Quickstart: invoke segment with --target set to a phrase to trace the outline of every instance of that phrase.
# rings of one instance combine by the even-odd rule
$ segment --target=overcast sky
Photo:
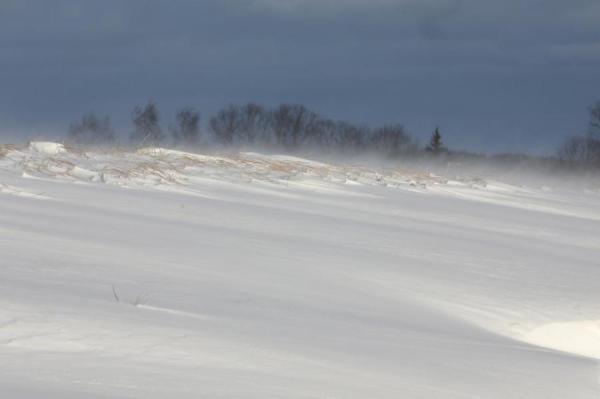
[[[194,105],[206,116],[225,104],[253,101],[270,105],[282,102],[302,103],[330,117],[371,124],[398,122],[424,140],[438,124],[447,143],[454,148],[491,151],[553,152],[564,136],[586,130],[588,106],[600,98],[600,0],[178,0],[160,1],[0,0],[0,133],[4,138],[63,133],[71,122],[90,110],[111,116],[115,125],[126,132],[132,107],[151,98],[158,102],[166,125],[177,107]]]

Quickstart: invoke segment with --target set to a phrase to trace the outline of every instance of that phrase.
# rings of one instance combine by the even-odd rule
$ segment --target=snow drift
[[[319,162],[293,157],[251,153],[207,155],[153,148],[130,152],[80,152],[52,143],[32,143],[26,148],[4,147],[0,161],[0,387],[6,397],[107,398],[217,397],[348,398],[598,398],[600,343],[597,321],[600,313],[600,206],[598,190],[510,184],[483,176],[447,176],[418,169]]]

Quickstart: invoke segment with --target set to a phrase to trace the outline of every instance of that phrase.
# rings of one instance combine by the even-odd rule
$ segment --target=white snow
[[[36,193],[21,189],[17,187],[12,186],[0,183],[0,194],[8,194],[18,196],[40,199],[51,199],[40,193]]]
[[[29,144],[29,148],[34,151],[43,154],[51,155],[55,155],[66,152],[66,150],[63,144],[50,142],[32,142]]]
[[[561,184],[517,185],[484,176],[443,176],[423,170],[395,167],[379,168],[252,153],[204,155],[164,149],[78,153],[54,143],[33,143],[26,148],[4,147],[0,159],[0,397],[15,398],[558,398],[599,398],[600,370],[600,191],[596,182],[582,189]]]
[[[526,334],[523,340],[535,344],[553,348],[568,352],[596,358],[600,360],[600,320],[579,320],[581,321],[557,322],[542,325],[534,329]]]

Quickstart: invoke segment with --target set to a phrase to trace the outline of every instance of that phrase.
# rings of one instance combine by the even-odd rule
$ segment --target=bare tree
[[[595,167],[600,168],[600,139],[592,137],[587,137],[587,145],[589,154],[590,164]]]
[[[559,148],[558,155],[560,159],[570,164],[589,167],[600,167],[600,139],[596,139],[589,134],[585,136],[576,136],[568,138],[563,145]]]
[[[370,146],[380,152],[390,156],[395,156],[408,153],[414,150],[416,146],[416,144],[410,135],[404,130],[403,126],[397,124],[380,127],[374,130],[370,137]]]
[[[191,108],[185,108],[177,112],[176,119],[176,127],[172,131],[173,138],[175,142],[187,145],[194,145],[199,142],[200,134],[200,113]]]
[[[330,119],[318,119],[313,125],[313,127],[307,136],[307,144],[314,147],[319,147],[322,149],[330,149],[334,146],[338,139],[339,127],[339,123]]]
[[[336,122],[335,146],[342,152],[354,152],[361,149],[365,149],[368,144],[367,139],[370,134],[370,129],[345,122]]]
[[[71,124],[68,135],[68,139],[75,144],[80,145],[102,145],[109,144],[115,141],[115,134],[108,116],[99,119],[94,113],[89,113],[82,117],[81,121]]]
[[[217,141],[218,142],[224,145],[232,145],[234,140],[240,129],[240,111],[238,107],[230,105],[228,107],[220,111],[209,120],[210,127]]]
[[[576,136],[568,138],[558,150],[558,155],[560,159],[571,164],[589,167],[600,167],[600,101],[589,108],[590,114],[589,129],[586,135],[582,136]]]
[[[155,145],[161,142],[164,138],[159,122],[159,115],[157,106],[155,102],[150,101],[143,107],[138,106],[134,108],[132,115],[134,130],[131,135],[131,141],[136,144],[141,146],[147,144],[153,144]]]
[[[257,104],[249,103],[240,109],[240,120],[239,125],[243,141],[248,144],[253,144],[257,142],[263,142],[265,143],[270,141],[269,133],[271,121],[271,115],[265,108]]]
[[[560,159],[571,164],[587,163],[589,158],[588,147],[586,137],[577,136],[568,138],[559,149],[558,155]]]
[[[367,127],[322,118],[314,112],[301,105],[291,104],[282,104],[275,109],[270,111],[257,104],[250,103],[244,106],[229,105],[210,118],[210,127],[218,142],[224,145],[249,144],[259,143],[264,144],[274,144],[288,150],[294,151],[303,148],[309,147],[331,150],[336,150],[348,153],[369,150],[384,152],[388,155],[395,155],[418,151],[417,142],[399,125],[391,125],[372,130]]]
[[[272,114],[272,124],[273,130],[277,143],[287,149],[296,149],[302,145],[307,138],[307,132],[314,128],[314,124],[319,120],[318,115],[301,105],[291,104],[281,104]]]

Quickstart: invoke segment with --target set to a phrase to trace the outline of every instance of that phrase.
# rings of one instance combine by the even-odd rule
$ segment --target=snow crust
[[[66,150],[63,144],[50,142],[31,142],[29,146],[30,149],[38,153],[49,155],[55,155],[66,152]]]
[[[154,147],[137,151],[78,152],[54,143],[33,143],[23,148],[4,146],[0,161],[0,394],[12,398],[476,398],[599,398],[600,341],[600,192],[593,185],[585,190],[557,185],[517,185],[484,176],[445,176],[416,168],[363,166],[257,153],[197,154]]]

